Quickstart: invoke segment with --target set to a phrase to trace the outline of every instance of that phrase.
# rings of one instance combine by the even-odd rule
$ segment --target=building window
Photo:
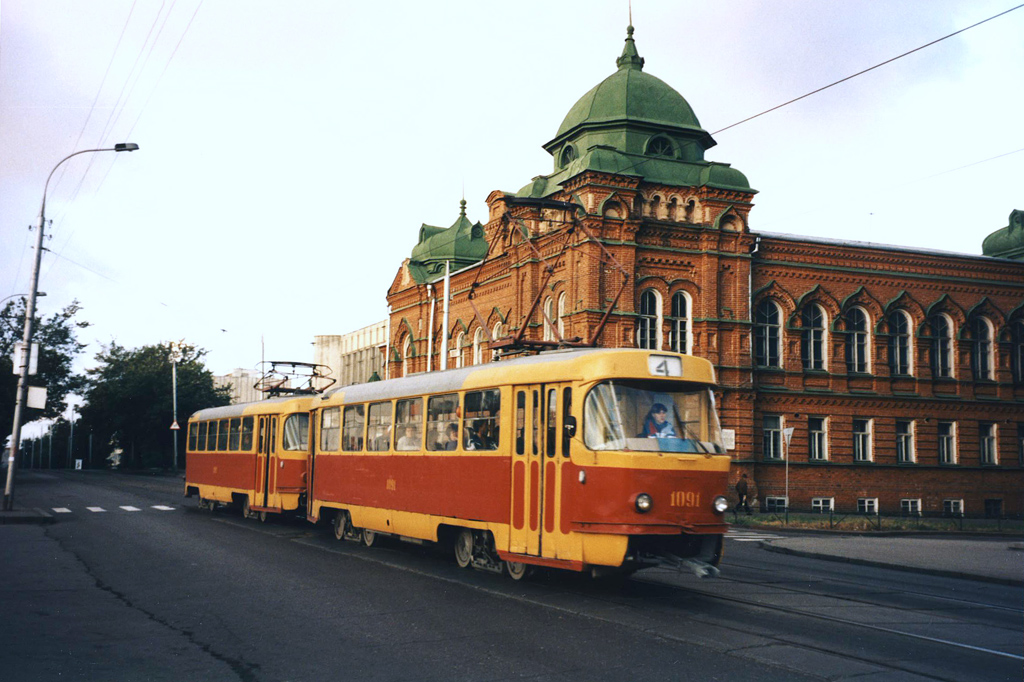
[[[801,356],[804,370],[824,370],[826,366],[825,345],[825,315],[819,305],[811,304],[804,308],[801,314],[802,329],[801,338]]]
[[[914,422],[910,420],[896,420],[896,445],[897,459],[898,463],[915,463],[916,458],[914,439]]]
[[[402,369],[402,376],[408,376],[411,370],[409,360],[412,353],[412,344],[411,337],[406,336],[403,342],[402,347],[401,365]]]
[[[455,361],[455,368],[460,368],[464,366],[464,362],[465,332],[460,331],[456,338],[454,347],[451,352],[451,354]]]
[[[765,509],[769,512],[784,512],[788,507],[788,499],[784,496],[766,496],[765,501]]]
[[[867,514],[878,515],[878,502],[877,498],[858,498],[857,512],[863,514]]]
[[[1024,467],[1024,423],[1017,423],[1017,435],[1018,457],[1018,465]]]
[[[853,419],[853,453],[855,462],[868,462],[872,461],[872,419]]]
[[[690,352],[689,315],[690,306],[688,296],[683,292],[676,292],[672,298],[669,338],[670,349],[675,352],[686,354]]]
[[[777,368],[781,367],[781,333],[780,312],[776,303],[770,300],[764,300],[758,304],[755,311],[754,344],[754,358],[756,366]]]
[[[984,499],[984,512],[986,518],[1002,518],[1003,514],[1003,499]]]
[[[672,144],[667,138],[658,136],[650,140],[647,146],[646,155],[651,156],[674,157],[674,150]]]
[[[813,513],[827,513],[834,510],[834,497],[813,497],[811,503],[811,508]]]
[[[997,439],[997,424],[989,422],[979,422],[979,431],[980,461],[981,465],[998,465]]]
[[[945,499],[943,502],[943,514],[946,516],[963,516],[964,510],[963,499]]]
[[[661,314],[660,297],[655,290],[649,289],[642,292],[640,298],[638,328],[637,335],[638,347],[643,349],[656,350],[661,349],[659,340],[661,323]]]
[[[911,324],[909,315],[904,311],[896,311],[889,316],[890,338],[890,358],[891,374],[899,376],[907,376],[913,373],[911,348],[912,344]]]
[[[870,348],[869,319],[865,311],[859,308],[853,308],[846,314],[846,328],[847,332],[846,357],[848,373],[870,373]]]
[[[1011,328],[1012,353],[1011,358],[1011,362],[1013,374],[1013,382],[1019,385],[1024,385],[1024,319],[1018,319],[1012,323]]]
[[[901,499],[901,514],[906,515],[910,515],[921,516],[921,499],[905,499]]]
[[[477,328],[474,335],[472,355],[472,364],[477,365],[482,364],[483,360],[483,354],[484,332],[482,328]]]
[[[557,309],[557,329],[559,337],[564,340],[565,338],[565,322],[567,295],[564,291],[558,296]]]
[[[808,417],[808,424],[809,450],[809,460],[814,461],[824,461],[828,459],[827,438],[827,419],[823,417]]]
[[[566,145],[561,152],[560,160],[560,164],[563,168],[567,166],[578,157],[577,156],[575,148],[571,145]]]
[[[949,421],[940,421],[938,424],[938,455],[940,464],[953,465],[957,464],[956,431],[956,423]]]
[[[782,417],[777,415],[764,415],[763,421],[762,457],[766,460],[779,460],[783,458],[782,445]]]
[[[930,323],[932,337],[931,342],[931,357],[932,373],[934,378],[949,378],[953,376],[953,355],[952,351],[953,327],[949,318],[944,313],[932,316]]]
[[[504,337],[504,330],[503,326],[501,322],[497,322],[494,326],[492,333],[492,339],[496,341]],[[491,359],[493,360],[497,358],[498,354],[498,350],[493,348],[491,350]]]
[[[993,380],[993,347],[992,340],[993,336],[991,323],[985,317],[978,317],[973,319],[970,326],[971,336],[971,361],[973,376],[976,381]]]
[[[554,303],[552,297],[547,297],[544,302],[543,307],[543,314],[544,318],[543,325],[543,340],[547,341],[551,341],[555,339],[554,327],[553,323],[554,315]]]

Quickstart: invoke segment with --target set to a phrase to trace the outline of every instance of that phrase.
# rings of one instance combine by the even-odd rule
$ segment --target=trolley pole
[[[37,237],[31,287],[26,310],[23,337],[23,345],[24,353],[20,370],[17,390],[7,475],[2,508],[5,512],[13,510],[14,475],[20,442],[24,407],[28,388],[29,358],[33,333],[33,327],[35,312],[45,224],[45,204],[48,185],[55,171],[68,159],[81,154],[105,151],[133,151],[139,148],[135,143],[119,143],[110,148],[82,150],[69,155],[56,164],[49,174],[45,185],[37,227]]]

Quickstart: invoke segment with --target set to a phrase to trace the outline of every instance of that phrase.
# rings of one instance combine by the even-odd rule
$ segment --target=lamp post
[[[56,164],[50,173],[45,184],[37,230],[37,238],[31,287],[25,316],[22,363],[19,374],[7,475],[2,508],[5,512],[13,509],[14,472],[20,443],[23,407],[26,399],[29,365],[29,350],[31,346],[40,267],[45,223],[45,204],[48,185],[55,171],[66,161],[73,157],[81,154],[108,151],[121,152],[138,150],[139,146],[134,143],[119,143],[111,148],[106,148],[82,150],[69,155]]]
[[[171,428],[173,435],[173,451],[174,457],[173,461],[174,471],[178,472],[178,436],[179,426],[177,420],[177,403],[176,370],[177,364],[182,360],[183,356],[181,348],[182,342],[171,342],[169,358],[172,364],[172,404],[173,422]]]

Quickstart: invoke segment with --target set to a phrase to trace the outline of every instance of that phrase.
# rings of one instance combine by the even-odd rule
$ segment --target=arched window
[[[575,148],[571,145],[566,145],[561,152],[560,163],[561,167],[565,167],[575,160],[577,156]]]
[[[565,327],[565,321],[567,296],[566,292],[562,292],[559,296],[557,306],[557,327],[559,336],[564,339],[566,334]]]
[[[402,364],[402,376],[408,376],[410,372],[410,365],[409,360],[412,353],[412,342],[410,336],[405,336],[402,346],[401,360]]]
[[[889,317],[890,347],[890,367],[892,375],[903,376],[913,375],[913,365],[911,323],[909,314],[901,310],[896,310]]]
[[[640,297],[639,314],[637,337],[638,347],[643,349],[660,350],[661,307],[658,292],[652,289],[643,291]]]
[[[944,314],[935,314],[928,320],[931,331],[930,359],[933,378],[953,378],[953,326],[951,320]]]
[[[801,336],[801,356],[804,370],[824,370],[826,366],[826,317],[821,307],[816,304],[809,304],[801,312],[802,331]]]
[[[1013,372],[1013,379],[1016,384],[1024,384],[1024,318],[1011,322],[1011,330],[1012,352],[1011,361]],[[1022,456],[1024,456],[1024,449],[1022,449]],[[1021,447],[1024,448],[1024,442]]]
[[[478,327],[475,332],[473,341],[472,364],[477,365],[482,364],[483,360],[483,356],[482,349],[484,341],[484,333],[483,329]]]
[[[496,341],[504,337],[505,333],[504,328],[501,322],[497,322],[494,326],[492,332],[492,339]],[[491,352],[491,359],[493,360],[497,357],[498,351],[492,347]]]
[[[848,373],[870,373],[870,322],[867,314],[863,309],[855,307],[849,310],[846,315],[846,328],[847,332],[846,357]]]
[[[690,335],[689,331],[690,317],[690,308],[689,299],[686,293],[681,291],[675,293],[672,298],[669,337],[670,350],[680,353],[690,354]]]
[[[453,352],[455,355],[455,368],[460,368],[464,366],[464,358],[465,332],[460,331],[457,336]]]
[[[554,318],[554,303],[552,297],[547,297],[544,302],[543,307],[544,318],[543,325],[543,340],[547,341],[551,341],[555,339],[554,327],[552,321]]]
[[[976,317],[970,322],[971,342],[971,359],[973,375],[975,380],[992,380],[994,376],[993,338],[992,323],[984,317]]]
[[[764,300],[758,304],[755,311],[754,344],[754,358],[756,366],[777,368],[781,367],[781,317],[778,305],[770,300]]]
[[[670,140],[664,137],[658,136],[650,140],[647,146],[646,154],[649,156],[674,157],[674,149]]]

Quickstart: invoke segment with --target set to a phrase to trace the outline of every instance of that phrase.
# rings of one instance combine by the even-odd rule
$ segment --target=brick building
[[[751,231],[750,218],[755,193],[742,172],[704,157],[714,143],[680,93],[644,71],[630,28],[615,72],[583,96],[569,111],[547,149],[555,167],[515,193],[495,191],[487,197],[487,222],[472,223],[463,210],[448,229],[422,225],[418,241],[390,287],[390,377],[485,362],[508,350],[512,339],[535,350],[575,344],[666,349],[707,357],[717,366],[720,414],[732,446],[735,474],[748,473],[763,507],[784,506],[787,486],[791,508],[894,513],[942,512],[995,515],[1024,513],[1024,212],[1013,211],[1008,226],[990,235],[980,256]],[[443,279],[451,271],[447,335],[443,326]]]

